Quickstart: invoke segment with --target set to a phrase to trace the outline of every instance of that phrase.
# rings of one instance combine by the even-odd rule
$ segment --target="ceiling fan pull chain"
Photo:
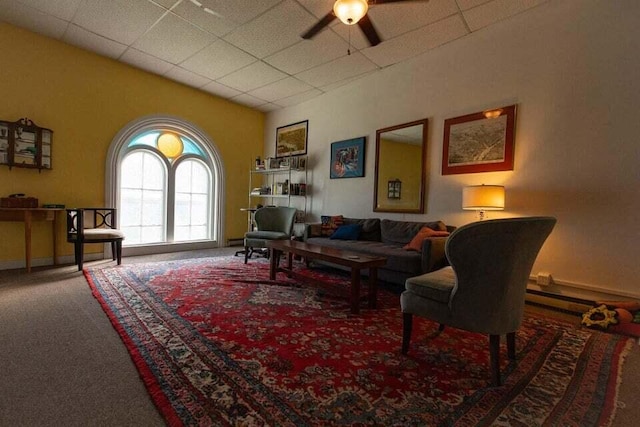
[[[351,54],[351,26],[348,26],[348,56],[352,55]]]

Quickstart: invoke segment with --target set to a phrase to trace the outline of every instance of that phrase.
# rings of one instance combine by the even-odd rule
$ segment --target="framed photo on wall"
[[[364,177],[365,147],[365,137],[357,138],[331,143],[330,174],[330,179],[341,178]]]
[[[516,104],[499,108],[444,120],[444,131],[442,169],[442,175],[513,170],[514,164],[514,134],[516,111]]]
[[[276,157],[285,157],[306,154],[307,150],[308,130],[308,120],[299,122],[277,128],[276,133]]]

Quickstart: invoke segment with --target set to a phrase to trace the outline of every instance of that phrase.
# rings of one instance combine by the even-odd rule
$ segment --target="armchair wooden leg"
[[[117,254],[116,241],[112,241],[111,244],[112,260],[114,260],[114,262],[117,258]]]
[[[75,245],[75,260],[78,267],[78,271],[82,271],[83,267],[83,247],[82,243],[76,242]]]
[[[250,251],[249,247],[245,246],[244,249],[244,263],[247,264],[249,256]]]
[[[412,325],[413,315],[409,313],[403,313],[403,333],[402,350],[402,354],[407,354],[409,349],[410,342],[412,330]]]
[[[499,357],[500,339],[500,335],[489,335],[490,351],[490,365],[492,384],[494,386],[501,386],[500,369]]]
[[[117,265],[121,265],[122,257],[122,241],[119,241],[115,242],[115,258],[117,261]]]
[[[439,324],[439,326],[438,331],[441,332],[445,329],[445,324]]]
[[[511,332],[506,334],[507,350],[508,355],[509,359],[514,360],[516,359],[515,337],[515,332]]]

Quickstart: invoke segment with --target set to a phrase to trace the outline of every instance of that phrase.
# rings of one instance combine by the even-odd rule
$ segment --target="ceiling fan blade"
[[[364,17],[359,20],[357,24],[359,25],[369,42],[371,46],[375,46],[379,44],[381,40],[376,30],[368,16],[369,15],[365,15]]]
[[[336,17],[333,11],[331,11],[321,19],[317,23],[301,36],[304,39],[310,39],[327,26],[333,21]]]

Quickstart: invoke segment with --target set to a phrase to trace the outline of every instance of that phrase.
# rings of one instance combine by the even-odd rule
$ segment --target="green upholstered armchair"
[[[256,248],[266,248],[266,242],[269,240],[287,240],[291,238],[296,213],[296,209],[291,207],[281,207],[269,206],[258,209],[254,214],[254,220],[257,229],[245,233],[244,240],[245,265]]]
[[[526,287],[533,264],[543,244],[555,225],[557,219],[550,217],[530,217],[490,220],[475,222],[456,229],[448,238],[445,249],[450,266],[433,272],[407,279],[401,298],[401,306],[403,314],[403,334],[402,353],[408,354],[411,336],[413,315],[428,318],[440,324],[440,330],[448,326],[489,335],[491,376],[493,385],[500,386],[499,352],[501,335],[506,335],[508,358],[515,359],[515,333],[520,326],[523,318]]]
[[[75,208],[73,209],[67,209],[67,241],[74,244],[75,263],[76,263],[80,272],[83,268],[83,248],[84,244],[95,243],[111,243],[112,260],[117,260],[117,265],[121,264],[123,233],[117,229],[117,210],[114,208]]]

